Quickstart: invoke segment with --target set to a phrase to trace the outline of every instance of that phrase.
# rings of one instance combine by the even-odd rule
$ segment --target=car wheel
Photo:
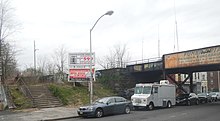
[[[154,108],[154,104],[151,102],[148,106],[148,110],[153,110]]]
[[[199,100],[196,100],[196,105],[199,105]]]
[[[167,103],[167,108],[171,108],[172,106],[171,102],[169,100]]]
[[[189,106],[191,105],[191,101],[189,99],[187,102],[188,107]]]
[[[124,112],[125,114],[129,114],[131,110],[129,106],[126,106]]]
[[[98,119],[99,118],[103,116],[103,110],[99,108],[98,108],[95,113],[95,115]]]

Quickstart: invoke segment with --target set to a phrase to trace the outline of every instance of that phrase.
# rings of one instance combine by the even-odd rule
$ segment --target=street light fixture
[[[92,44],[91,33],[95,26],[102,17],[106,15],[110,15],[109,16],[113,14],[113,11],[107,11],[106,13],[99,17],[95,23],[90,30],[90,65],[89,63],[90,69],[90,75],[91,73],[90,80],[90,102],[92,105],[93,99],[93,80],[92,65]]]

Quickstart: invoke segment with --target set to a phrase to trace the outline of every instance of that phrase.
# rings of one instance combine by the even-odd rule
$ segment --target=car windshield
[[[212,95],[216,95],[216,92],[211,92],[208,94]]]
[[[150,94],[151,92],[151,86],[139,86],[135,87],[135,92],[133,93],[138,94]]]
[[[206,96],[206,93],[199,93],[198,96]]]
[[[105,97],[107,98],[102,98],[95,101],[95,103],[107,103],[107,102],[109,98]]]

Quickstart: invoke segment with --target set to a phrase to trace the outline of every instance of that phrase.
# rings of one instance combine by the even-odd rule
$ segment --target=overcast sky
[[[15,14],[18,21],[22,23],[22,29],[17,33],[16,42],[17,48],[22,49],[23,50],[18,58],[19,67],[33,66],[33,46],[34,40],[36,41],[37,53],[37,58],[51,57],[55,49],[63,45],[70,52],[89,52],[89,31],[99,17],[108,11],[113,9],[114,13],[112,16],[104,16],[98,23],[92,32],[92,44],[93,50],[96,54],[96,57],[101,58],[109,54],[109,50],[120,44],[122,45],[126,44],[127,48],[132,60],[138,60],[142,59],[142,46],[143,48],[143,59],[149,58],[158,57],[158,36],[160,40],[160,51],[161,55],[177,51],[177,46],[174,41],[175,27],[174,0],[12,0],[12,7],[16,8]],[[175,0],[177,26],[178,28],[178,33],[179,51],[182,51],[210,46],[216,45],[220,45],[220,0]]]

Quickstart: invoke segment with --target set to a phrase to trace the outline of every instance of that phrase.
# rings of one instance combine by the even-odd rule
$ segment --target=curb
[[[69,117],[64,117],[60,118],[48,119],[43,119],[39,121],[50,121],[59,120],[68,119],[75,118],[79,118],[81,116],[71,116]]]

